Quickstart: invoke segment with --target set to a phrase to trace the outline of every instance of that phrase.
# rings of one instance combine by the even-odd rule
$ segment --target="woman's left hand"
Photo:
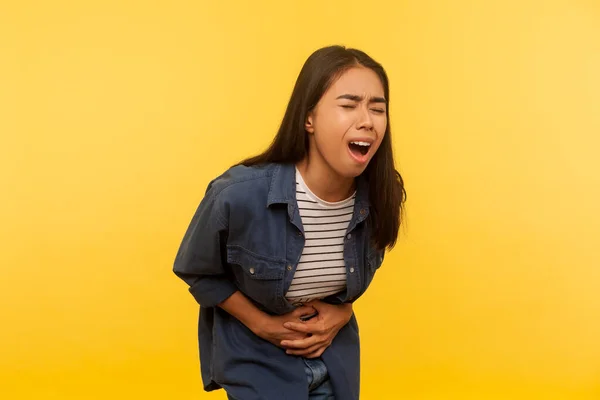
[[[306,306],[311,306],[317,310],[318,315],[308,321],[302,322],[286,322],[283,327],[299,332],[308,334],[309,337],[297,340],[285,340],[281,342],[281,346],[287,349],[286,354],[301,356],[307,358],[315,358],[320,357],[325,350],[330,345],[340,329],[350,321],[353,312],[352,305],[348,303],[337,305],[328,304],[321,301],[314,301],[306,304]]]

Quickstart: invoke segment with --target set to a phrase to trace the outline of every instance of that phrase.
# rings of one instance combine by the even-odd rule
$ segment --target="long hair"
[[[402,217],[403,204],[406,198],[406,193],[401,175],[395,168],[391,136],[389,106],[389,84],[387,74],[381,65],[362,51],[341,46],[328,46],[315,51],[306,61],[298,77],[280,127],[270,146],[262,153],[244,160],[238,164],[249,166],[271,163],[298,163],[308,155],[308,136],[305,130],[305,122],[308,114],[317,104],[320,99],[334,81],[350,68],[361,65],[372,70],[379,76],[384,89],[385,98],[388,102],[387,123],[386,131],[380,146],[363,173],[369,182],[369,190],[371,233],[371,240],[378,249],[392,248],[396,242]]]

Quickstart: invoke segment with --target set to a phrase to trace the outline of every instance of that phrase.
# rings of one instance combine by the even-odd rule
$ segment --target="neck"
[[[320,162],[312,161],[307,157],[296,165],[302,176],[305,183],[312,192],[321,199],[328,202],[336,202],[344,200],[351,196],[355,189],[355,179],[341,176],[329,167],[324,161]]]

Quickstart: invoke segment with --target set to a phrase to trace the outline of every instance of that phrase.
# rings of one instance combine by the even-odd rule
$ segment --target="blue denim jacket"
[[[307,400],[308,388],[301,358],[285,354],[284,350],[256,336],[238,320],[216,306],[239,289],[260,309],[272,315],[280,315],[292,311],[295,307],[286,300],[285,294],[290,285],[304,246],[304,232],[296,201],[295,166],[286,164],[269,164],[259,167],[235,166],[211,182],[191,222],[175,259],[174,272],[188,284],[190,291],[200,305],[199,326],[198,330],[202,379],[207,391],[223,387],[235,398],[246,400],[262,399],[273,400]],[[357,181],[357,190],[353,217],[347,230],[344,247],[344,257],[347,274],[347,288],[344,292],[327,297],[324,301],[334,304],[352,302],[364,293],[382,262],[384,253],[370,245],[369,208],[367,181],[361,177]],[[344,400],[358,399],[360,371],[359,335],[357,322],[353,314],[349,323],[341,329],[321,357],[328,369],[336,398]]]

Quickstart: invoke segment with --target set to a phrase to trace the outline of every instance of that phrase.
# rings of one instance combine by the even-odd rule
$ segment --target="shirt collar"
[[[272,175],[270,185],[268,196],[267,207],[276,204],[284,204],[293,205],[296,201],[295,164],[277,164]],[[355,203],[359,206],[364,208],[369,206],[369,186],[365,177],[361,174],[357,179],[357,185]]]

